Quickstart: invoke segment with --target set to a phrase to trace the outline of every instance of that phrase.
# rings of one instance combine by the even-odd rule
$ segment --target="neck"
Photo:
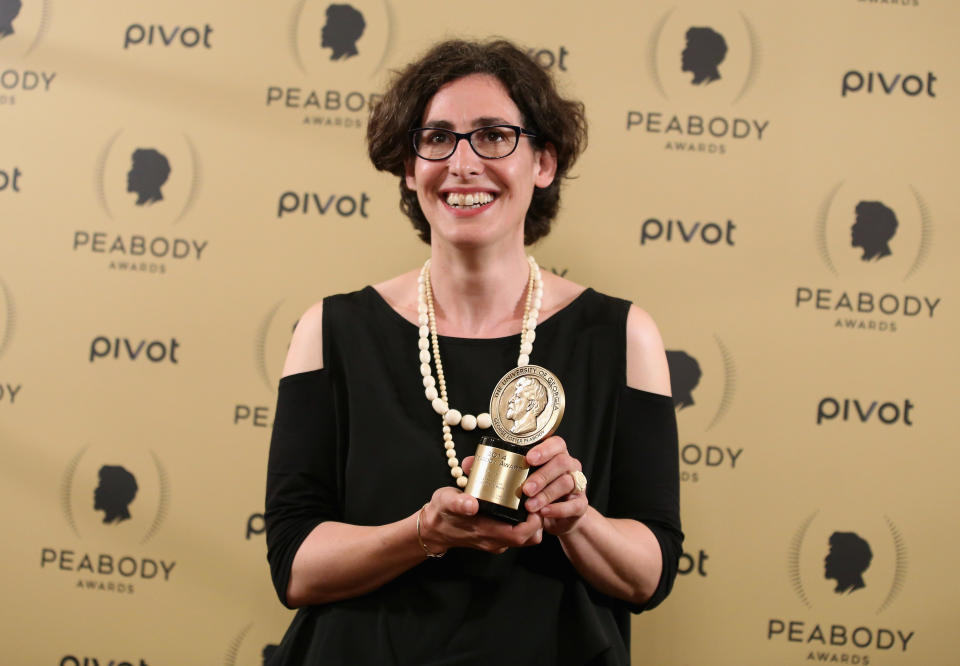
[[[431,276],[438,330],[441,334],[459,337],[499,337],[519,332],[524,308],[529,272],[529,266],[521,243],[506,251],[488,248],[465,250],[434,243],[431,258]]]

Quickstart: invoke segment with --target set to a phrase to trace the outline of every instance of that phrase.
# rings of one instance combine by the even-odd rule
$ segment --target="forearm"
[[[358,596],[375,590],[425,559],[425,554],[417,539],[416,528],[417,513],[399,521],[381,526],[360,526],[330,521],[322,523],[313,529],[300,546],[293,560],[286,601],[293,607],[324,603]]]
[[[579,521],[575,529],[559,537],[564,552],[577,570],[593,587],[607,595],[641,605],[649,600],[656,590],[660,579],[663,566],[659,542],[653,532],[642,523],[634,520],[606,518],[590,506],[587,511]]]

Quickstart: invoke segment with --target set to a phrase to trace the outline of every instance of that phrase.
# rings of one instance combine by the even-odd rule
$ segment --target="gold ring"
[[[569,471],[573,479],[574,485],[574,492],[571,494],[582,494],[585,490],[587,486],[587,478],[580,470],[576,470]]]

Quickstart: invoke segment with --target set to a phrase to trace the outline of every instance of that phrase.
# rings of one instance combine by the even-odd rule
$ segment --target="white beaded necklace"
[[[418,343],[421,373],[426,397],[436,412],[442,416],[444,445],[452,477],[461,489],[468,483],[455,452],[451,426],[459,426],[468,432],[476,428],[487,429],[492,425],[490,413],[482,413],[477,416],[466,414],[450,407],[439,349],[430,273],[430,260],[426,259],[418,279],[418,322],[420,326]],[[528,256],[529,274],[520,339],[520,351],[517,362],[518,367],[529,364],[543,294],[543,288],[540,269],[533,257]],[[433,377],[430,364],[432,342],[432,357],[436,366],[437,378]]]

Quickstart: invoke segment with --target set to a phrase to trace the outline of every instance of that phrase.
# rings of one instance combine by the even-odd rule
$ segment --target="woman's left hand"
[[[532,466],[540,467],[530,475],[523,486],[523,491],[529,498],[524,505],[529,512],[539,512],[543,520],[543,529],[550,534],[559,535],[565,534],[575,529],[579,520],[587,512],[588,502],[584,492],[576,492],[573,473],[582,471],[581,463],[568,453],[566,443],[561,437],[552,436],[532,448],[526,455],[526,462]]]

